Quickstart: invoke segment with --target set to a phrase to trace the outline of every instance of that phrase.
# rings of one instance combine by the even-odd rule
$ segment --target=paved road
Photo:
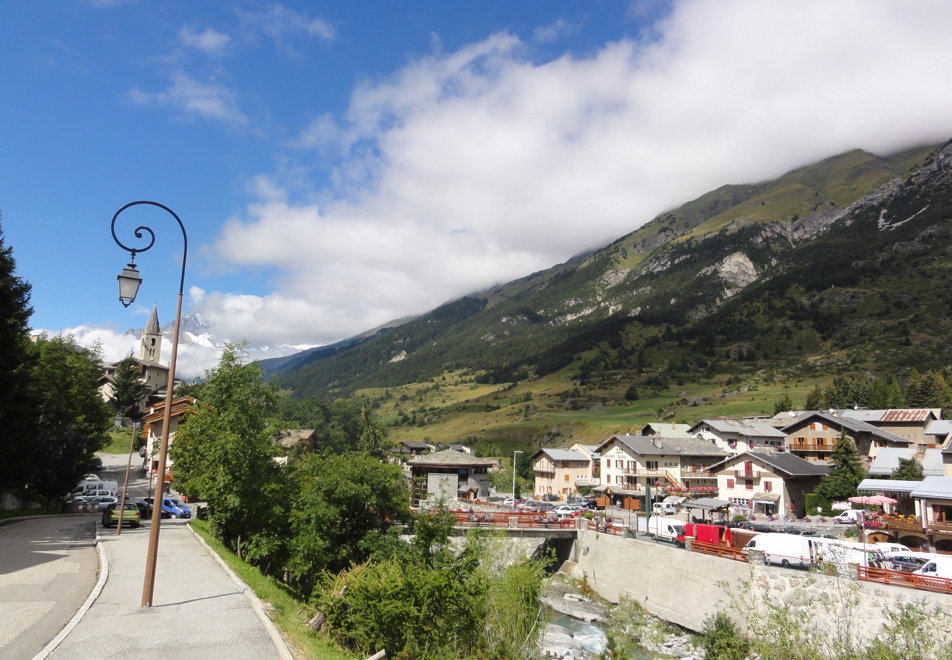
[[[0,526],[0,656],[7,660],[33,657],[63,629],[89,595],[98,578],[99,564],[95,543],[96,515],[50,517],[13,521]]]

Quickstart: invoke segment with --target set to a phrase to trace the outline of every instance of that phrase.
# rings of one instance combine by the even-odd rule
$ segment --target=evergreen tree
[[[891,475],[891,478],[895,480],[922,481],[925,477],[922,465],[919,461],[912,459],[899,458],[898,465]]]
[[[137,421],[142,418],[141,407],[150,390],[141,379],[138,363],[131,352],[128,356],[116,364],[116,370],[113,382],[113,392],[112,401],[116,411],[124,416]]]
[[[0,325],[0,395],[0,490],[9,488],[20,489],[25,485],[32,471],[35,454],[36,407],[31,400],[31,355],[29,351],[28,321],[33,311],[29,304],[31,287],[26,281],[16,276],[16,265],[11,248],[5,245],[1,224],[0,227]]]
[[[832,502],[845,500],[856,495],[858,486],[867,474],[853,440],[846,433],[844,429],[832,452],[829,472],[821,481],[815,491]]]
[[[792,399],[787,392],[783,393],[774,406],[774,415],[793,410],[794,407]]]
[[[625,401],[635,401],[639,399],[639,393],[637,388],[637,384],[633,382],[627,389],[624,395]]]
[[[823,403],[823,391],[820,385],[815,385],[808,393],[805,405],[805,410],[820,410]]]
[[[910,382],[907,389],[905,398],[908,406],[916,408],[941,408],[949,403],[949,388],[943,376],[939,372],[929,371],[914,379],[910,375]]]

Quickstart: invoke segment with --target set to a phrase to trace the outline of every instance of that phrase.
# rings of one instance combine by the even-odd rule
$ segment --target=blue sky
[[[952,138],[952,2],[763,2],[748,0],[649,2],[217,2],[88,0],[56,3],[6,2],[0,8],[0,47],[4,102],[0,104],[0,200],[5,238],[18,260],[18,274],[33,283],[34,328],[72,333],[82,343],[99,341],[108,360],[124,356],[133,343],[124,330],[143,326],[154,303],[163,322],[173,317],[183,243],[176,224],[163,214],[124,213],[116,229],[131,245],[137,223],[156,230],[156,246],[136,259],[145,280],[136,305],[124,310],[116,300],[115,276],[128,259],[108,233],[112,214],[126,203],[146,198],[170,206],[182,219],[190,236],[185,311],[203,315],[216,337],[274,348],[329,343],[477,290],[540,270],[632,231],[658,213],[723,184],[756,181],[855,147],[881,154]],[[182,348],[179,372],[193,377],[215,363],[215,351],[197,344]]]

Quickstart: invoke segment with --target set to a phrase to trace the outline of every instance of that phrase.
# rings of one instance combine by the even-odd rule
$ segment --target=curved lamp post
[[[145,231],[149,234],[148,244],[143,247],[132,248],[122,243],[117,236],[115,228],[117,218],[125,210],[138,205],[148,205],[157,207],[169,213],[177,222],[182,232],[184,244],[180,284],[178,294],[169,371],[161,441],[158,460],[157,477],[164,486],[166,468],[171,411],[174,392],[175,374],[188,243],[187,235],[182,221],[172,210],[161,204],[150,201],[137,201],[125,205],[116,212],[112,220],[111,230],[114,241],[122,248],[131,254],[131,261],[118,277],[120,302],[127,308],[134,301],[142,280],[134,264],[136,254],[147,251],[154,245],[155,235],[151,228],[141,225],[135,229],[134,234],[137,239],[143,239]],[[153,515],[151,520],[147,559],[141,606],[146,607],[152,606],[161,515]],[[163,490],[159,488],[153,499],[153,512],[157,509],[161,512],[160,502]]]

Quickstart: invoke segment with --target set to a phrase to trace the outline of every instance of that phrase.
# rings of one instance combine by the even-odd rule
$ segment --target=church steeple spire
[[[145,362],[154,363],[158,364],[161,353],[161,346],[162,334],[157,315],[157,307],[153,305],[153,309],[146,327],[142,335],[140,347],[140,359]]]

